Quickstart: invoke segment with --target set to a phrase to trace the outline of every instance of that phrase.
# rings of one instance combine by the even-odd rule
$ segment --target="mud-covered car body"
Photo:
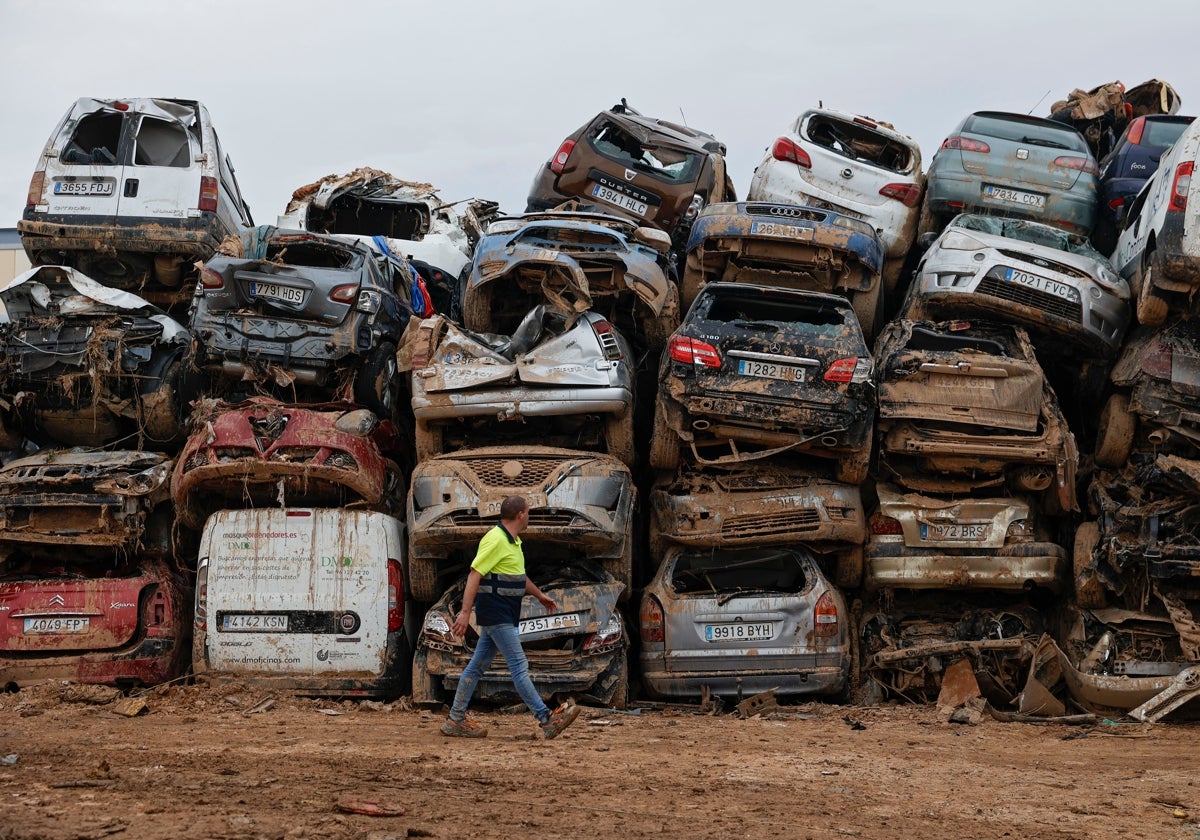
[[[144,299],[131,293],[107,287],[69,267],[43,265],[16,277],[0,294],[4,312],[0,317],[0,369],[3,395],[16,414],[11,420],[33,439],[45,437],[70,445],[100,445],[126,435],[137,434],[147,448],[163,448],[183,438],[188,403],[196,394],[200,383],[190,370],[191,336],[187,328]]]
[[[879,504],[870,519],[870,535],[866,544],[864,581],[867,589],[976,589],[1026,591],[1039,587],[1056,592],[1062,590],[1067,576],[1067,551],[1052,541],[1038,513],[1038,506],[1018,497],[935,497],[908,492],[892,484],[880,483],[875,486]]]
[[[380,421],[371,411],[348,404],[288,405],[262,397],[240,404],[209,402],[198,408],[194,428],[176,460],[171,489],[179,525],[198,530],[210,514],[219,509],[286,505],[358,508],[388,513],[401,509],[404,487],[403,472],[394,459],[404,459],[396,428],[389,420]]]
[[[749,201],[800,204],[832,210],[862,220],[877,231],[893,272],[896,276],[915,236],[925,178],[918,143],[887,124],[864,116],[820,108],[807,110],[794,121],[785,135],[776,139],[755,170],[747,196]]]
[[[1075,441],[1023,328],[982,322],[917,322],[897,319],[886,328],[877,346],[879,473],[912,490],[928,493],[967,492],[1008,485],[1013,492],[1040,493],[1047,513],[1077,509],[1074,484],[1078,457]]]
[[[591,310],[604,315],[626,334],[658,349],[679,322],[678,290],[670,277],[665,255],[671,244],[663,232],[616,216],[577,212],[546,212],[499,219],[491,224],[478,244],[462,293],[463,325],[472,331],[504,333],[513,330],[530,309],[540,304],[557,302],[576,311]]]
[[[133,558],[121,552],[81,554],[75,549],[69,559],[59,554],[33,557],[17,551],[0,562],[0,687],[10,690],[51,679],[124,687],[152,685],[177,677],[184,671],[190,652],[190,588],[180,573],[162,562]]]
[[[96,548],[164,558],[168,552],[170,483],[172,461],[162,454],[145,451],[95,451],[83,449],[45,450],[6,463],[0,471],[0,554],[24,546],[70,546],[73,552]]]
[[[964,659],[968,662],[983,695],[998,709],[1008,705],[1021,689],[1038,640],[1047,626],[1043,612],[1016,593],[964,592],[950,599],[945,592],[910,592],[898,589],[889,596],[886,606],[867,604],[860,625],[862,671],[867,699],[881,699],[888,696],[915,702],[935,702],[946,670]]]
[[[725,145],[704,132],[661,119],[643,116],[622,103],[602,112],[563,141],[552,157],[536,174],[527,200],[527,211],[547,210],[573,198],[604,212],[614,212],[668,232],[679,247],[686,241],[688,228],[702,208],[710,202],[737,200],[725,168]]]
[[[871,358],[853,310],[845,299],[833,295],[737,283],[709,283],[701,291],[662,356],[650,459],[654,468],[674,469],[682,447],[689,448],[698,462],[705,464],[734,464],[791,450],[837,461],[835,478],[855,485],[865,479],[875,407]]]
[[[628,699],[628,643],[624,622],[616,606],[623,586],[596,565],[582,558],[559,564],[527,565],[528,576],[559,605],[552,614],[528,594],[523,600],[518,630],[535,689],[546,701],[566,694],[623,709]],[[413,702],[420,704],[442,703],[455,689],[479,641],[473,610],[470,627],[463,639],[450,631],[461,605],[465,579],[451,587],[426,614],[413,663]],[[508,666],[499,654],[477,684],[476,698],[498,699],[516,696]]]
[[[442,584],[447,574],[461,575],[467,568],[482,536],[499,522],[499,508],[504,498],[514,494],[526,499],[530,509],[526,535],[543,551],[550,546],[583,552],[629,589],[631,580],[636,489],[628,467],[612,456],[531,445],[508,447],[490,447],[456,452],[422,461],[413,472],[408,498],[410,584],[418,601],[431,602],[446,589]]]
[[[862,220],[830,210],[777,203],[712,203],[697,217],[689,237],[681,289],[682,307],[689,308],[700,288],[710,281],[741,282],[838,294],[849,298],[865,335],[873,337],[882,306],[881,274],[885,249],[872,226]]]
[[[643,683],[654,697],[701,698],[706,692],[727,697],[776,689],[779,695],[834,694],[844,689],[850,672],[851,634],[845,600],[823,574],[809,550],[797,546],[732,549],[676,547],[669,549],[656,575],[643,592],[640,616],[641,647],[639,653]]]
[[[456,448],[529,440],[534,427],[543,442],[577,449],[585,442],[633,465],[633,355],[626,341],[607,319],[590,311],[567,317],[539,304],[509,336],[470,333],[440,316],[422,321],[412,344],[412,408],[416,423],[417,456],[420,460]]]
[[[927,175],[924,211],[930,219],[921,226],[923,230],[939,228],[938,220],[946,220],[961,211],[1036,219],[1087,235],[1093,226],[1097,191],[1097,164],[1084,138],[1068,125],[1026,114],[982,111],[968,115],[947,137],[931,161]]]
[[[76,101],[56,127],[42,151],[30,185],[26,207],[18,229],[32,264],[69,264],[113,287],[135,291],[159,306],[185,309],[191,297],[194,261],[209,258],[226,236],[239,234],[253,223],[234,174],[233,164],[222,149],[205,105],[193,100],[150,98],[102,100],[84,97]]]
[[[198,343],[197,366],[227,380],[317,388],[316,402],[333,398],[354,371],[357,401],[390,417],[397,399],[395,350],[411,315],[407,272],[402,278],[393,262],[381,258],[361,243],[310,233],[257,228],[247,240],[244,259],[220,253],[205,263],[193,305],[192,324]],[[381,378],[391,387],[379,387]]]
[[[954,219],[924,254],[910,288],[903,316],[912,319],[927,318],[984,317],[1016,323],[1067,353],[1076,356],[1112,358],[1117,352],[1132,315],[1128,286],[1083,236],[1031,220],[963,214]]]

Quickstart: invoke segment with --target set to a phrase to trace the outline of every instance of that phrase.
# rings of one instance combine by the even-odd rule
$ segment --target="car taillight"
[[[580,650],[585,653],[598,653],[620,642],[623,637],[623,627],[619,616],[615,614],[609,617],[607,622],[595,632],[587,636]]]
[[[1053,165],[1069,169],[1078,170],[1085,173],[1096,174],[1098,170],[1096,162],[1090,158],[1083,158],[1072,156],[1059,156],[1054,160]]]
[[[556,174],[561,174],[574,148],[575,144],[575,140],[565,140],[560,146],[552,158],[549,164],[550,170]]]
[[[203,176],[201,180],[199,200],[199,209],[203,212],[216,212],[218,208],[218,183],[215,177],[207,176]]]
[[[1005,539],[1005,543],[1018,543],[1029,542],[1033,540],[1035,536],[1034,530],[1029,520],[1025,519],[1020,519],[1012,522],[1009,526],[1006,532]]]
[[[623,357],[616,335],[610,322],[606,320],[598,320],[590,324],[602,348],[606,360],[613,361],[619,360]]]
[[[812,168],[812,163],[810,157],[801,147],[788,138],[780,137],[774,142],[771,153],[774,159],[781,161],[789,161],[805,168]]]
[[[718,351],[713,345],[690,337],[677,335],[672,337],[669,343],[669,355],[675,361],[687,364],[695,364],[703,367],[716,368],[721,367],[721,359]]]
[[[1114,212],[1125,204],[1125,197],[1118,197],[1111,200],[1108,205]]]
[[[359,286],[356,282],[355,284],[346,284],[335,287],[330,292],[329,297],[331,300],[342,303],[351,303],[357,300]]]
[[[45,179],[45,173],[44,170],[33,173],[30,183],[28,190],[26,207],[31,207],[41,203],[43,195]]]
[[[399,561],[394,559],[388,559],[388,583],[387,587],[388,607],[387,629],[389,633],[398,631],[402,628],[404,619],[404,601],[403,578]]]
[[[903,535],[903,530],[900,521],[892,517],[886,516],[877,512],[870,519],[870,530],[872,534],[879,535]]]
[[[114,100],[111,104],[113,108],[119,111],[123,112],[128,110],[129,106],[127,103],[120,101]]]
[[[1153,348],[1143,359],[1141,367],[1144,373],[1152,377],[1169,381],[1172,375],[1173,347],[1161,341],[1157,341]]]
[[[819,598],[814,611],[815,624],[814,631],[814,636],[821,637],[836,636],[839,631],[839,618],[836,604],[831,592],[827,591]]]
[[[827,369],[824,375],[824,381],[839,383],[862,383],[868,380],[871,372],[872,362],[870,358],[858,357],[848,357],[834,361]]]
[[[871,128],[877,128],[877,124],[871,120],[861,117],[855,117],[852,121],[856,124],[864,126]]]
[[[201,560],[198,566],[196,584],[194,627],[201,631],[206,631],[207,607],[208,557]]]
[[[202,287],[206,289],[218,289],[223,288],[224,284],[223,277],[215,271],[206,267],[201,270],[200,278]]]
[[[963,151],[982,153],[990,153],[990,146],[985,142],[966,137],[956,136],[951,136],[944,141],[941,147],[943,149],[956,149]]]
[[[1140,145],[1141,140],[1144,132],[1146,122],[1144,117],[1138,117],[1130,123],[1127,133],[1127,141],[1133,145]]]
[[[889,184],[880,189],[880,194],[900,201],[908,207],[912,207],[916,205],[920,198],[921,192],[920,188],[913,184],[893,183],[895,184]]]
[[[1167,211],[1183,212],[1186,208],[1189,188],[1195,162],[1187,161],[1178,165],[1175,173],[1171,191],[1171,196]]]
[[[642,643],[660,643],[664,641],[664,627],[663,610],[657,599],[652,596],[646,596],[641,604],[640,617],[640,631]]]

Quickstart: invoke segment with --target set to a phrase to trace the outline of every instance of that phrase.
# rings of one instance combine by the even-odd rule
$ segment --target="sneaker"
[[[488,731],[485,726],[469,718],[465,718],[461,721],[455,721],[448,716],[441,726],[440,730],[443,735],[450,737],[479,738],[486,737]]]
[[[555,738],[576,720],[581,712],[581,707],[573,703],[569,704],[564,703],[554,710],[548,720],[541,725],[546,740]]]

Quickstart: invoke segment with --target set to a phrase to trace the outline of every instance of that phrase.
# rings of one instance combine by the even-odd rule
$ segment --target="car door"
[[[87,223],[110,225],[116,220],[124,172],[121,156],[125,126],[125,114],[108,103],[89,99],[80,99],[73,108],[43,153],[45,172],[42,202],[37,209],[52,217],[87,217]]]
[[[118,213],[124,219],[183,219],[200,216],[200,172],[196,160],[202,153],[199,136],[188,126],[194,125],[195,111],[187,105],[159,101],[142,103],[139,111],[127,113],[127,157],[120,188]]]

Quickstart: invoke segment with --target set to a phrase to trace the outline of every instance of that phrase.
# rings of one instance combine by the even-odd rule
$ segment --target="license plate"
[[[89,632],[90,626],[90,617],[39,617],[37,618],[24,618],[24,634],[76,634]]]
[[[989,523],[921,523],[920,528],[921,539],[930,540],[982,541],[987,538],[990,527]]]
[[[807,241],[812,239],[814,235],[814,229],[807,227],[802,227],[772,222],[756,222],[752,224],[750,234]]]
[[[563,629],[576,628],[581,627],[581,618],[579,613],[566,613],[562,614],[555,614],[522,620],[519,625],[519,635]]]
[[[738,360],[738,374],[758,377],[779,379],[792,382],[806,382],[806,368],[782,364],[749,360]]]
[[[502,503],[507,496],[499,496],[492,498],[481,499],[478,506],[478,512],[480,516],[485,518],[495,516],[499,516]],[[524,494],[528,506],[531,511],[538,508],[543,508],[547,506],[546,494],[537,494]]]
[[[1036,209],[1044,209],[1046,200],[1044,195],[1005,188],[993,185],[984,185],[983,192],[984,196],[993,199]]]
[[[53,191],[55,195],[88,196],[111,196],[114,191],[114,181],[55,181]]]
[[[289,624],[289,616],[274,614],[227,614],[221,617],[221,630],[227,632],[287,632]]]
[[[648,209],[648,205],[631,197],[600,184],[594,184],[591,191],[592,195],[601,200],[644,217]]]
[[[250,294],[256,297],[274,299],[297,304],[303,303],[305,292],[301,289],[272,283],[250,282],[249,287]]]
[[[704,626],[705,639],[709,642],[736,641],[760,641],[772,639],[772,628],[770,623],[756,623],[734,622],[735,623],[708,624]]]
[[[1068,300],[1079,301],[1077,290],[1066,284],[1047,278],[1010,268],[1005,271],[1004,277],[1006,281],[1018,284]]]

